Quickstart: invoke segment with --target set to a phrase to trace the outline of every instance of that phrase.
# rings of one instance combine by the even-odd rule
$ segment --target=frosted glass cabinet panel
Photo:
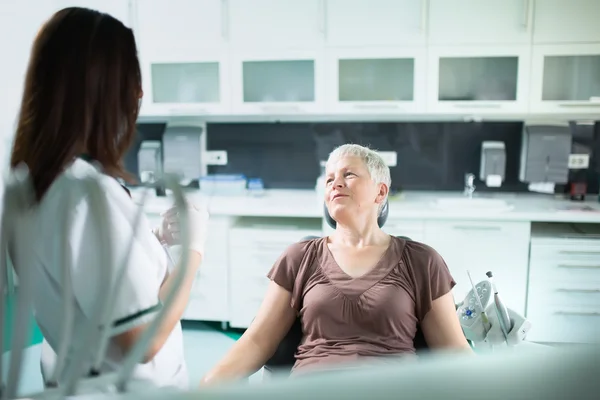
[[[452,112],[476,112],[485,109],[485,113],[526,112],[528,104],[526,99],[528,86],[530,58],[528,45],[503,47],[469,48],[462,49],[447,47],[431,50],[430,57],[431,72],[429,89],[430,93],[431,111]]]
[[[159,63],[151,65],[153,103],[218,103],[220,99],[219,70],[219,62],[207,62],[205,63]]]
[[[535,46],[533,54],[534,71],[542,71],[532,76],[532,111],[541,112],[584,113],[600,113],[600,45],[552,45],[550,46]]]
[[[295,50],[274,52],[267,50],[256,51],[251,50],[246,53],[238,51],[234,55],[232,66],[233,109],[234,113],[247,114],[293,114],[311,112],[322,112],[324,84],[322,65],[323,53],[318,51]]]
[[[283,61],[243,61],[243,102],[311,102],[315,100],[315,77],[313,60],[287,60]]]
[[[518,69],[518,57],[510,57],[445,57],[439,59],[439,80],[438,101],[516,101],[517,91]]]
[[[339,81],[339,91],[338,95],[339,101],[412,101],[414,97],[414,59],[407,58],[403,59],[344,59],[338,61]]]
[[[346,49],[329,49],[327,60],[327,88],[328,104],[331,110],[343,113],[377,113],[420,112],[424,111],[425,99],[426,61],[426,51],[422,48],[412,48],[408,47],[401,49],[396,48]]]

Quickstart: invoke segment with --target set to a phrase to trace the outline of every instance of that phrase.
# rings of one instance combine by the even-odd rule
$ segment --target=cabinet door
[[[475,285],[486,278],[486,271],[492,271],[500,293],[506,305],[519,313],[525,313],[525,304],[527,288],[527,275],[528,269],[530,224],[525,222],[437,221],[426,222],[425,237],[425,242],[439,252],[444,259],[457,284],[453,290],[456,302],[463,301],[472,286],[467,273],[469,271]]]
[[[318,113],[323,111],[324,97],[324,86],[323,53],[315,51],[300,51],[272,52],[266,51],[249,53],[237,52],[232,64],[233,102],[234,112],[244,114],[258,114],[291,115],[306,113]]]
[[[532,70],[537,72],[532,74],[531,111],[542,113],[557,113],[598,114],[600,110],[600,44],[589,45],[533,46]]]
[[[535,0],[533,40],[535,44],[583,43],[600,42],[600,25],[597,20],[600,15],[600,1],[596,0]]]
[[[424,45],[426,36],[426,12],[427,0],[326,0],[326,24],[325,28],[327,45],[332,47],[349,46],[384,46],[407,45]]]
[[[382,114],[416,112],[424,112],[426,101],[425,93],[426,67],[426,52],[424,48],[394,48],[390,49],[332,50],[328,51],[327,66],[327,85],[328,107],[334,112],[360,114]]]
[[[436,112],[466,114],[484,114],[519,113],[528,112],[528,96],[530,57],[530,46],[464,47],[448,47],[431,47],[428,62],[430,75],[428,85],[429,99],[428,112]]]
[[[253,48],[284,48],[288,49],[311,48],[319,44],[323,44],[324,35],[324,4],[322,0],[227,0],[230,39],[233,46],[240,49]]]
[[[429,43],[436,45],[496,44],[528,44],[531,40],[531,19],[533,4],[533,0],[479,0],[475,1],[455,0],[430,0],[429,13]]]

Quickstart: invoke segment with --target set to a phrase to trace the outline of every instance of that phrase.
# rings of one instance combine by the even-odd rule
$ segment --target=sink
[[[432,202],[432,206],[439,209],[448,210],[482,212],[503,212],[512,210],[514,206],[504,200],[499,199],[485,198],[450,197],[448,198],[439,198]]]

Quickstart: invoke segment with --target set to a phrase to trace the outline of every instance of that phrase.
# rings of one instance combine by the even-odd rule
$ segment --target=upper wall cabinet
[[[327,109],[335,113],[412,113],[424,112],[426,103],[425,83],[427,78],[426,67],[426,49],[419,47],[408,47],[402,48],[395,47],[391,48],[345,49],[330,49],[327,53]]]
[[[254,48],[285,48],[289,49],[308,48],[323,44],[324,36],[324,0],[225,0],[229,21],[228,30],[232,47],[241,49]]]
[[[599,21],[600,13],[600,0],[535,0],[535,7],[534,20],[533,43],[538,44],[583,43],[600,42],[600,25]]]
[[[229,66],[224,3],[219,0],[142,0],[137,2],[137,33],[140,50],[144,93],[142,105],[142,115],[172,115],[185,114],[202,115],[229,112],[231,89],[229,77]]]
[[[540,72],[532,74],[531,89],[531,111],[542,113],[548,112],[585,114],[589,113],[596,114],[600,113],[600,44],[592,45],[569,45],[535,46],[532,61],[533,65],[532,69]]]
[[[479,0],[475,1],[455,0],[429,0],[429,43],[436,45],[494,44],[528,44],[531,40],[531,35],[533,0]]]
[[[509,112],[514,113],[526,112],[528,108],[527,91],[529,86],[530,46],[491,46],[489,47],[448,47],[430,48],[428,62],[429,66],[428,93],[429,104],[428,111],[438,113],[459,113],[492,114]]]
[[[324,105],[324,91],[325,87],[323,61],[324,57],[322,51],[310,50],[287,50],[274,53],[269,51],[260,51],[237,52],[232,61],[233,112],[241,114],[288,115],[307,113],[322,113]]]
[[[327,46],[339,47],[346,46],[354,47],[365,46],[392,46],[396,45],[409,46],[425,45],[427,25],[426,13],[428,0],[324,0],[326,5],[326,23],[325,28]]]

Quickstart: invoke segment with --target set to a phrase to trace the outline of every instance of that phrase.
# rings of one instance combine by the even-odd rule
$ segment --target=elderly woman
[[[343,145],[332,152],[327,162],[325,200],[329,213],[337,223],[335,232],[329,236],[292,244],[275,263],[268,275],[271,283],[254,321],[225,357],[203,379],[204,384],[247,376],[259,370],[273,354],[297,317],[301,317],[304,338],[297,352],[292,377],[312,371],[342,368],[342,364],[355,361],[388,360],[390,356],[415,354],[413,340],[419,325],[430,348],[470,350],[455,312],[455,305],[451,291],[455,283],[444,261],[436,251],[427,245],[394,237],[382,231],[377,224],[378,213],[387,198],[391,181],[389,168],[375,151],[357,145]]]

